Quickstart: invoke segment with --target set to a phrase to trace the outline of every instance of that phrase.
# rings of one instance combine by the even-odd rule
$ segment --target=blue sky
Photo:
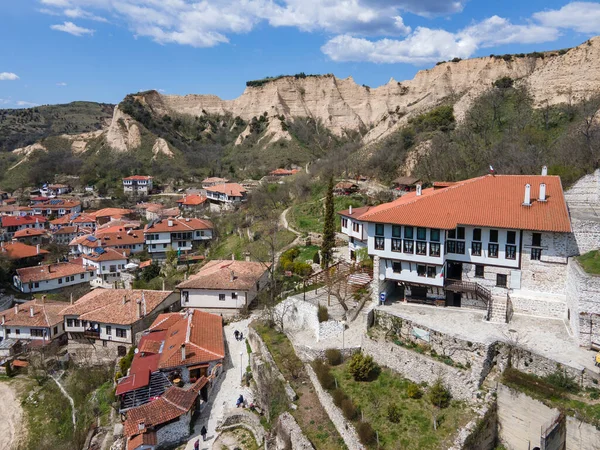
[[[464,58],[496,54],[548,50],[575,46],[600,32],[600,2],[531,1],[507,0],[502,2],[482,0],[67,0],[3,0],[0,6],[0,109],[83,100],[117,103],[128,93],[149,89],[157,89],[168,94],[209,93],[228,99],[235,98],[243,92],[247,80],[282,74],[309,73],[332,73],[341,78],[352,76],[357,83],[375,87],[385,83],[392,77],[397,80],[412,78],[417,71],[456,56]]]

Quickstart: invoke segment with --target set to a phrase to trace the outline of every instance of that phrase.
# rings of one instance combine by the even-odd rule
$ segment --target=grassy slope
[[[324,204],[323,199],[317,199],[307,202],[294,205],[288,214],[288,219],[291,226],[295,229],[302,232],[311,232],[322,233],[324,224]],[[334,211],[346,210],[350,205],[357,207],[364,205],[364,199],[360,196],[342,196],[334,198]],[[340,217],[336,213],[336,229],[340,228]]]
[[[576,258],[582,267],[587,273],[596,275],[600,275],[600,253],[598,250],[593,250]]]
[[[0,151],[8,151],[31,144],[43,138],[66,133],[73,134],[96,130],[102,127],[106,119],[111,118],[114,105],[89,102],[74,102],[69,104],[40,106],[35,108],[19,109],[8,109],[0,110]]]

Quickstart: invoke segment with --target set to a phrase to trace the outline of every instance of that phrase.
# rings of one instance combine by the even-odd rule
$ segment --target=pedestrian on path
[[[244,400],[243,395],[240,394],[240,395],[236,403],[236,407],[240,408],[240,404],[243,408]]]
[[[198,440],[196,440],[194,444],[194,450],[199,450],[200,445],[200,441]]]
[[[203,437],[203,441],[206,441],[207,430],[205,426],[203,426],[200,433],[201,433],[202,437]]]

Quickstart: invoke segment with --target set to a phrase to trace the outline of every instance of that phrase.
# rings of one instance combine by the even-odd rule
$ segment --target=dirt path
[[[0,396],[2,407],[0,407],[0,449],[11,449],[15,448],[18,441],[19,432],[22,426],[23,412],[17,394],[12,385],[6,382],[0,382]]]

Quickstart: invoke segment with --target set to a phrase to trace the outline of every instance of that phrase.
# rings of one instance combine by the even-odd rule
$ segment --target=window
[[[112,336],[112,327],[109,325],[108,325],[104,328],[106,328],[106,335],[111,336]]]
[[[488,257],[493,258],[497,258],[498,256],[498,244],[494,244],[490,243],[488,246]]]
[[[342,218],[341,221],[341,225],[343,228],[347,228],[348,222],[347,218]],[[197,232],[197,237],[199,234],[199,232]]]
[[[58,327],[54,327],[53,330],[54,335],[58,334]]]
[[[424,265],[417,265],[417,275],[421,277],[425,277],[426,275],[426,266]]]
[[[516,244],[516,232],[514,231],[507,231],[507,244]]]
[[[384,250],[385,243],[385,239],[382,237],[375,237],[375,249],[378,250]]]
[[[465,254],[465,242],[459,241],[457,241],[456,244],[456,253],[459,254]]]
[[[427,243],[425,242],[416,241],[416,254],[419,255],[426,255],[427,253]]]
[[[476,265],[475,268],[475,277],[479,278],[483,278],[484,276],[484,266],[482,265]]]
[[[430,232],[430,241],[439,242],[440,240],[440,230],[438,229],[431,229]]]
[[[80,327],[81,325],[81,321],[78,319],[74,319],[73,324],[74,322],[74,327]]]
[[[456,239],[456,230],[454,229],[452,230],[448,230],[447,233],[447,238],[450,239]]]
[[[392,237],[399,238],[401,238],[401,226],[399,225],[393,225],[392,228]]]
[[[426,240],[426,228],[422,228],[420,227],[418,228],[417,229],[417,239],[420,240]]]
[[[414,241],[410,240],[405,240],[404,243],[404,253],[414,254]]]
[[[375,235],[378,236],[383,236],[384,234],[384,225],[382,224],[376,224],[375,227]]]
[[[71,276],[70,279],[70,281],[74,281],[75,277],[73,276]]]
[[[490,230],[490,242],[494,242],[494,243],[498,242],[498,230]]]
[[[34,285],[35,288],[39,288],[39,282],[35,282]]]
[[[429,255],[432,256],[439,257],[440,255],[440,244],[438,243],[430,243],[430,251]]]
[[[456,241],[452,240],[448,240],[447,242],[446,240],[446,252],[449,253],[456,253]]]
[[[32,337],[43,337],[44,335],[44,330],[42,329],[31,329],[31,333],[30,331]]]
[[[513,260],[516,259],[516,246],[514,245],[506,245],[505,252],[505,258]]]
[[[182,291],[182,298],[184,303],[190,302],[189,301],[189,292],[187,291]]]
[[[85,278],[85,274],[81,274],[80,276],[80,280],[81,278],[82,280]]]
[[[404,230],[404,238],[407,239],[413,239],[413,235],[414,230],[413,227],[406,227],[405,225]]]
[[[15,333],[17,336],[20,335],[20,329],[16,329],[15,332]]]
[[[436,267],[434,266],[428,266],[427,269],[427,277],[430,278],[435,278],[436,276]]]
[[[63,282],[62,278],[58,278],[58,284],[62,284]]]
[[[238,294],[234,292],[231,293],[231,297],[234,301],[235,300],[238,298]]]
[[[6,329],[6,335],[9,336],[11,332],[11,330],[10,329]]]
[[[465,238],[465,228],[463,227],[457,227],[457,239],[464,240]]]
[[[225,301],[225,294],[219,294],[219,301]]]
[[[391,246],[392,244],[391,250],[394,252],[401,252],[402,250],[402,240],[400,239],[394,239],[394,237],[391,241]]]
[[[152,249],[156,249],[156,244],[152,244]]]
[[[506,287],[507,285],[507,275],[503,274],[497,274],[496,281],[496,286],[501,287]]]
[[[481,242],[472,242],[472,256],[481,256],[482,245]]]
[[[531,260],[541,260],[541,256],[542,250],[538,248],[532,248],[531,251]]]
[[[392,269],[394,273],[400,273],[402,270],[402,266],[401,262],[393,262],[392,265]]]
[[[481,230],[480,228],[477,228],[473,229],[473,241],[481,241]]]
[[[127,336],[127,330],[125,329],[120,328],[116,328],[116,337],[121,338],[126,338]]]
[[[354,222],[353,225],[353,231],[358,233],[359,231],[360,233],[360,224],[356,222]]]
[[[167,244],[163,244],[163,249],[166,249],[167,248]]]
[[[67,319],[67,327],[73,327],[73,319]]]
[[[532,246],[540,247],[541,245],[541,233],[532,233]]]

